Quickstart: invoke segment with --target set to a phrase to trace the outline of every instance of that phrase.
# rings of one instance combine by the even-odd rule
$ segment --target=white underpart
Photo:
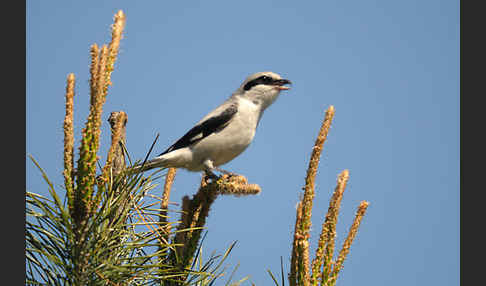
[[[192,146],[179,149],[155,158],[163,162],[163,167],[169,167],[184,168],[190,171],[202,171],[206,169],[204,162],[209,159],[215,168],[230,161],[243,152],[250,144],[254,138],[260,115],[260,106],[244,98],[238,97],[234,97],[238,104],[238,111],[224,129],[218,132],[213,133]]]

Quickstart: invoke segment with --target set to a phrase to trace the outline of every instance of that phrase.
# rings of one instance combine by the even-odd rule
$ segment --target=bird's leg
[[[205,168],[205,170],[204,171],[207,177],[213,180],[216,180],[220,178],[220,177],[216,175],[213,171],[215,168],[213,165],[212,161],[208,159],[203,164]]]

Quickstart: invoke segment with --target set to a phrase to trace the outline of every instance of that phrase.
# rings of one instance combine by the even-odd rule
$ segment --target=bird
[[[281,91],[290,89],[291,81],[283,78],[279,74],[269,71],[250,74],[230,97],[200,120],[184,135],[159,155],[133,168],[137,173],[157,168],[182,168],[194,172],[203,172],[211,179],[219,178],[214,171],[230,174],[233,174],[218,167],[226,164],[242,153],[251,143],[255,135],[257,127],[265,110],[278,98]]]

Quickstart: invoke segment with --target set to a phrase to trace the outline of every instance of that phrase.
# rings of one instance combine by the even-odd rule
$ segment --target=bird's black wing
[[[182,148],[187,147],[199,141],[215,132],[220,131],[225,128],[231,119],[236,114],[237,110],[237,103],[232,104],[222,112],[218,115],[209,118],[199,124],[195,126],[191,129],[182,137],[165,151],[158,156],[160,156],[169,152]]]

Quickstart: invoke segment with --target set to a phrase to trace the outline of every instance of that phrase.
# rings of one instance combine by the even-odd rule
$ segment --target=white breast
[[[243,152],[253,140],[258,122],[260,117],[260,108],[252,102],[246,99],[238,98],[238,111],[225,128],[219,132],[214,133],[192,147],[194,162],[204,162],[204,160],[209,159],[213,161],[214,166],[220,166],[230,161]],[[202,167],[194,165],[195,166],[186,166],[190,169],[196,170]]]

